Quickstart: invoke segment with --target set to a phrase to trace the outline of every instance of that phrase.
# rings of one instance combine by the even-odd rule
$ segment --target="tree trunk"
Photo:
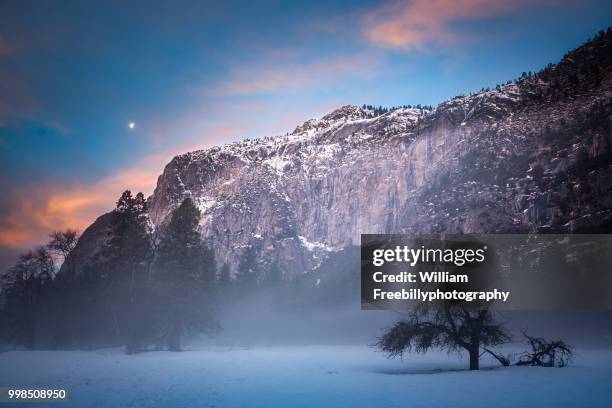
[[[479,347],[477,346],[475,347],[471,347],[469,351],[469,358],[470,370],[479,370]]]

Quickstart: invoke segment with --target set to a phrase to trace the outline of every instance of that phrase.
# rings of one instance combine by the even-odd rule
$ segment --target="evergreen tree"
[[[148,227],[143,194],[138,194],[139,200],[133,198],[130,191],[126,190],[118,200],[116,209],[108,216],[109,238],[96,261],[88,264],[73,282],[67,282],[71,296],[69,309],[64,319],[72,332],[66,336],[73,339],[79,347],[87,348],[128,344],[128,351],[140,348],[135,339],[141,336],[139,332],[146,323],[142,320],[151,298],[143,290],[148,278],[150,260],[153,255],[152,242]]]
[[[242,256],[240,262],[238,266],[236,277],[236,284],[241,287],[245,288],[256,284],[258,280],[259,276],[259,267],[257,263],[257,260],[255,248],[253,246],[249,246],[245,251]]]
[[[218,286],[221,288],[226,288],[230,286],[231,282],[231,278],[229,265],[226,263],[224,263],[219,274],[218,279]]]
[[[283,279],[283,272],[279,266],[278,261],[274,261],[268,268],[265,275],[265,280],[268,285],[277,285],[281,283]]]
[[[158,255],[155,263],[152,286],[158,302],[157,313],[160,345],[174,351],[181,351],[181,340],[185,334],[206,332],[216,327],[213,311],[214,284],[216,276],[216,267],[213,253],[204,242],[198,230],[200,215],[192,200],[188,198],[175,210],[158,248]]]
[[[112,237],[104,251],[107,261],[98,277],[102,278],[96,296],[102,294],[103,300],[110,303],[102,311],[103,315],[110,314],[111,330],[114,340],[123,343],[133,344],[135,335],[145,323],[143,319],[147,307],[145,303],[151,300],[144,291],[144,287],[147,281],[149,260],[153,254],[152,243],[148,228],[148,223],[145,213],[146,208],[143,193],[138,193],[136,198],[132,198],[130,191],[126,190],[122,195],[113,214],[111,222],[113,233]]]

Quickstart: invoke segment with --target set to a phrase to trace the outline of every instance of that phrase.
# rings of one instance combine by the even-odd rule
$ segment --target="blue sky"
[[[0,189],[0,248],[20,249],[43,242],[50,229],[72,227],[83,229],[100,213],[111,209],[117,196],[126,188],[151,193],[162,167],[177,153],[243,138],[286,133],[302,122],[346,104],[436,104],[453,95],[495,85],[558,59],[612,22],[612,2],[601,1],[533,0],[415,0],[394,2],[371,1],[357,2],[204,2],[174,1],[152,2],[4,1],[0,4]]]

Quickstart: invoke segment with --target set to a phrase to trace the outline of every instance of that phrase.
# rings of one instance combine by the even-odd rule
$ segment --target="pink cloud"
[[[49,232],[55,229],[75,228],[83,231],[98,216],[108,211],[114,207],[114,201],[124,189],[128,188],[134,191],[152,191],[158,173],[145,169],[129,169],[110,176],[90,185],[45,185],[23,191],[16,192],[17,198],[7,214],[3,214],[3,218],[0,223],[0,244],[12,247],[19,247],[30,246],[44,242]]]
[[[464,20],[476,20],[514,13],[544,5],[559,3],[555,0],[412,0],[398,2],[385,6],[366,15],[364,19],[364,34],[367,40],[380,47],[407,50],[417,49],[429,44],[453,44],[463,39],[452,27],[453,23]]]
[[[56,229],[73,228],[83,231],[99,216],[114,208],[116,200],[124,189],[129,189],[133,192],[141,191],[148,195],[153,192],[157,179],[166,164],[176,155],[248,136],[253,137],[279,134],[291,130],[307,119],[303,107],[281,105],[253,98],[236,101],[225,101],[212,104],[204,100],[200,103],[196,103],[187,111],[153,120],[148,130],[144,127],[133,137],[142,137],[143,141],[154,145],[154,151],[142,157],[132,166],[121,168],[115,172],[89,184],[60,181],[32,186],[11,193],[13,200],[0,216],[0,245],[16,248],[31,247],[46,242],[49,232]],[[312,107],[313,114],[318,114],[333,107]],[[327,73],[326,68],[317,67],[316,72]]]
[[[373,55],[354,55],[344,56],[302,64],[283,64],[277,61],[260,67],[242,67],[232,71],[229,79],[214,89],[215,93],[226,95],[238,95],[289,92],[296,91],[315,86],[320,87],[339,79],[369,76],[377,70],[380,63]]]
[[[18,248],[35,245],[45,242],[50,231],[57,229],[73,228],[83,231],[99,216],[113,209],[117,198],[126,189],[136,192],[141,191],[148,195],[152,193],[163,167],[174,155],[202,147],[194,145],[184,145],[174,149],[144,157],[134,167],[124,168],[91,184],[58,183],[41,185],[16,192],[14,201],[7,212],[3,214],[0,220],[0,245]]]
[[[141,158],[134,166],[121,169],[90,184],[76,183],[50,183],[12,192],[13,200],[7,211],[0,218],[0,245],[15,248],[31,247],[45,242],[50,232],[57,229],[73,228],[83,231],[99,216],[113,209],[117,198],[126,188],[134,192],[142,191],[147,196],[153,192],[158,178],[166,164],[176,155],[201,149],[239,135],[246,130],[244,128],[220,125],[207,128],[205,143],[189,142],[173,147],[169,147]]]

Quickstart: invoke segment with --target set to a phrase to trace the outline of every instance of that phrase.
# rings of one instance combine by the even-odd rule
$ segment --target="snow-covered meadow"
[[[465,359],[443,353],[408,355],[402,360],[390,360],[372,348],[356,346],[314,346],[233,348],[212,346],[178,353],[160,351],[126,356],[121,350],[9,352],[0,354],[0,386],[18,386],[66,388],[71,396],[71,401],[60,406],[84,407],[395,407],[612,407],[612,351],[594,351],[576,350],[575,362],[568,368],[514,367],[502,368],[485,358],[480,372],[467,372]]]

